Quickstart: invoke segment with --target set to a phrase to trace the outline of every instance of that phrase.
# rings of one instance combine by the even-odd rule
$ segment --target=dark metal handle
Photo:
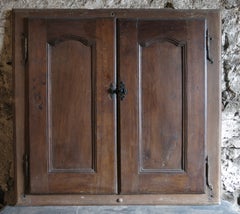
[[[211,64],[213,64],[213,60],[211,56],[210,55],[210,42],[212,39],[209,35],[209,33],[207,29],[206,36],[206,45],[207,59]]]
[[[120,95],[119,96],[122,101],[123,100],[127,94],[127,90],[125,86],[124,82],[121,81],[116,89],[112,83],[111,83],[110,87],[108,91],[111,97],[112,99],[114,94]]]
[[[124,82],[120,82],[118,90],[118,94],[119,94],[121,100],[123,100],[127,94],[127,88],[126,90]]]

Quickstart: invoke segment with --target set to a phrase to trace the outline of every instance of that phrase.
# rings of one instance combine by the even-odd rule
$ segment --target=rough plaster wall
[[[222,9],[222,42],[223,46],[222,57],[223,61],[222,80],[222,94],[223,98],[222,107],[223,112],[222,119],[222,198],[231,201],[237,208],[240,201],[240,0],[174,0],[170,1],[164,0],[98,0],[70,0],[66,1],[62,0],[1,0],[0,3],[0,204],[1,202],[1,193],[4,192],[6,202],[10,204],[13,194],[13,151],[12,147],[13,141],[13,92],[11,59],[11,28],[10,26],[11,16],[10,12],[12,8],[163,8],[167,2],[172,3],[175,9],[213,9],[218,8]]]
[[[235,206],[240,210],[240,0],[227,0],[222,2],[222,8],[225,8],[222,12],[222,45],[223,43],[222,52],[223,71],[222,76],[222,108],[223,112],[222,117],[222,178],[223,198],[232,200]]]

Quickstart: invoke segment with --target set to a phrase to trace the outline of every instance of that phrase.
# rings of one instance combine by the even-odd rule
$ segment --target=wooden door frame
[[[14,60],[13,67],[15,107],[14,128],[14,136],[15,178],[15,192],[17,205],[121,205],[135,205],[139,204],[160,205],[214,204],[220,204],[220,160],[221,104],[220,72],[221,62],[221,37],[221,19],[219,10],[183,10],[161,9],[99,9],[95,10],[77,9],[13,9],[13,58]],[[25,79],[25,64],[24,53],[25,39],[24,35],[25,29],[24,20],[31,17],[46,18],[89,18],[112,17],[113,19],[122,18],[129,18],[166,19],[205,18],[207,22],[209,34],[213,39],[211,41],[211,50],[210,54],[214,61],[212,64],[207,60],[207,121],[206,150],[208,159],[206,162],[207,175],[206,180],[206,190],[204,194],[159,194],[125,195],[71,195],[67,194],[63,195],[35,195],[25,194],[25,184],[23,165],[24,161],[26,136],[25,123],[25,90],[26,86]]]

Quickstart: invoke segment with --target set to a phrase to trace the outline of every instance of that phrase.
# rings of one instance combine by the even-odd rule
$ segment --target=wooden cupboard
[[[220,16],[218,10],[135,10],[129,9],[115,10],[24,10],[18,9],[13,11],[13,46],[15,86],[15,97],[16,199],[18,204],[31,205],[64,204],[68,205],[93,204],[211,204],[219,202],[219,147],[220,91],[219,87],[220,47]]]

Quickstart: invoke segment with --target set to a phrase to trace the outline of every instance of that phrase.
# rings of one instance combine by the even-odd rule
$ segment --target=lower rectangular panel
[[[161,195],[143,194],[141,195],[27,195],[23,197],[18,198],[17,205],[37,206],[54,205],[113,205],[200,205],[219,204],[220,202],[219,197],[210,197],[206,194],[190,194],[192,195],[186,194],[169,194]]]

